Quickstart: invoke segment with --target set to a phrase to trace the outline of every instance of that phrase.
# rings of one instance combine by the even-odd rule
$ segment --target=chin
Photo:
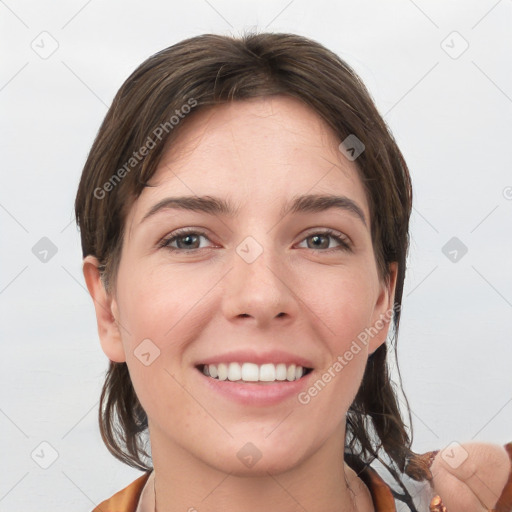
[[[299,461],[290,459],[284,460],[278,457],[270,456],[267,453],[267,456],[263,455],[260,459],[252,463],[245,463],[240,461],[237,456],[226,456],[223,464],[219,464],[218,458],[213,467],[220,472],[227,473],[237,477],[267,477],[270,475],[278,475],[291,470],[299,464]]]
[[[210,450],[202,452],[201,457],[204,462],[218,471],[241,477],[268,476],[269,473],[275,475],[286,472],[301,464],[307,455],[304,449],[304,442],[295,445],[271,442],[267,439],[260,442],[253,436],[244,441],[230,440],[230,444],[210,453],[206,460],[205,455]]]

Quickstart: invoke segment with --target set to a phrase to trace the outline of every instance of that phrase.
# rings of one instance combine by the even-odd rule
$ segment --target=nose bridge
[[[232,257],[232,271],[229,273],[224,295],[224,309],[227,316],[232,317],[249,315],[261,323],[267,322],[278,316],[293,314],[295,309],[294,303],[295,297],[286,283],[288,274],[283,271],[286,267],[277,251],[271,245],[271,235],[264,238],[260,235],[259,240],[252,236],[248,236],[236,247]]]

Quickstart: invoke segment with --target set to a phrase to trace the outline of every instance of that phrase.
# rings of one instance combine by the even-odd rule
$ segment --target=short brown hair
[[[228,102],[275,95],[287,95],[302,101],[324,119],[341,141],[353,134],[366,146],[355,162],[369,202],[373,245],[380,278],[388,279],[390,262],[398,262],[394,315],[395,356],[408,246],[408,229],[412,198],[410,177],[404,158],[366,88],[355,72],[335,54],[317,42],[294,34],[272,33],[251,33],[238,37],[207,34],[184,40],[151,56],[132,73],[119,90],[101,126],[84,167],[75,202],[76,217],[81,233],[83,256],[94,255],[99,259],[103,280],[108,290],[114,290],[123,239],[124,222],[129,209],[155,171],[162,153],[186,120],[205,107]],[[360,388],[347,414],[346,461],[355,468],[370,464],[383,449],[401,472],[407,471],[407,462],[419,460],[411,450],[412,426],[409,406],[404,394],[411,431],[410,438],[401,417],[397,397],[391,384],[387,363],[387,343],[383,343],[369,358]],[[112,454],[129,465],[145,470],[150,468],[143,459],[147,454],[141,445],[141,435],[147,428],[147,417],[134,391],[126,364],[111,361],[102,390],[99,417],[102,437]],[[170,128],[170,118],[185,105],[194,103],[192,111]],[[155,138],[156,128],[167,127],[152,149],[141,156],[138,151]],[[429,478],[427,467],[415,472],[417,479]]]

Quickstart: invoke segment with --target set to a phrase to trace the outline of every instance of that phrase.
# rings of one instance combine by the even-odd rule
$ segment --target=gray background
[[[0,3],[3,58],[0,72],[1,138],[1,176],[0,199],[1,246],[0,291],[2,345],[0,411],[2,477],[0,481],[0,510],[87,511],[141,474],[115,460],[102,444],[97,425],[98,400],[107,360],[99,345],[92,303],[83,285],[79,236],[73,220],[73,199],[85,157],[114,94],[133,69],[151,54],[185,38],[207,32],[239,34],[245,28],[295,32],[318,40],[350,63],[362,77],[396,137],[412,172],[415,195],[411,246],[399,346],[399,361],[404,387],[413,412],[416,451],[442,448],[453,441],[479,440],[500,443],[512,441],[512,336],[512,178],[510,159],[512,109],[511,38],[512,1],[380,1],[340,2],[293,0],[236,2],[232,0],[195,0],[188,2],[79,0],[47,2],[5,0]],[[40,253],[48,246],[47,236],[58,252]]]

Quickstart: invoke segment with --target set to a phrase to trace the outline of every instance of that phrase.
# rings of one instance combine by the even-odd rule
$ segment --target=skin
[[[368,201],[354,161],[350,163],[337,148],[341,141],[316,113],[295,99],[278,96],[228,104],[198,113],[180,128],[177,140],[164,154],[156,174],[129,211],[115,291],[107,294],[98,275],[98,262],[92,255],[84,259],[83,273],[95,306],[102,349],[112,361],[126,362],[139,400],[147,413],[155,473],[156,501],[159,512],[197,509],[203,511],[356,511],[374,511],[368,489],[343,462],[346,413],[361,383],[368,355],[386,341],[389,321],[366,344],[306,406],[293,397],[276,405],[265,407],[240,405],[207,389],[194,365],[199,359],[237,349],[280,349],[309,358],[314,364],[314,383],[351,345],[358,335],[388,314],[392,307],[397,265],[390,265],[390,279],[383,280],[378,275],[371,237]],[[241,209],[235,217],[169,209],[140,222],[146,213],[163,198],[185,195],[218,196],[229,200]],[[281,206],[295,196],[305,194],[333,194],[346,196],[359,205],[367,224],[349,211],[336,210],[280,215]],[[193,254],[186,247],[175,253],[157,244],[180,228],[191,227],[207,233],[192,247],[201,247]],[[236,253],[236,247],[249,235],[264,249],[261,255],[250,265]],[[161,353],[148,367],[133,354],[143,339],[150,339]],[[236,454],[248,442],[254,443],[262,457],[253,467],[245,467]],[[321,239],[319,250],[311,238],[328,227],[342,234],[351,250],[342,247],[334,238]]]
[[[494,508],[502,493],[511,471],[511,461],[504,447],[496,444],[473,442],[459,445],[454,448],[447,448],[436,456],[431,467],[433,477],[432,486],[441,497],[444,504],[449,512],[465,512],[469,510],[476,512],[485,512]]]

